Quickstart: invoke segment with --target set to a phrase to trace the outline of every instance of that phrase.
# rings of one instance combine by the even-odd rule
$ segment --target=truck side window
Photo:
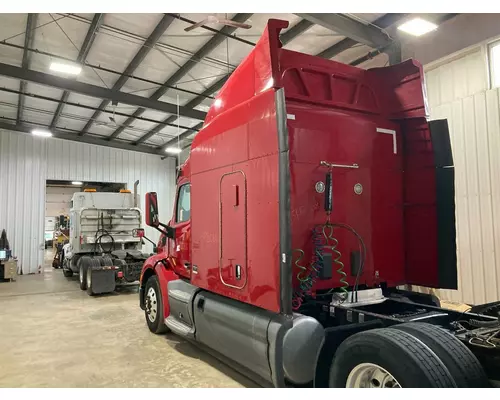
[[[179,223],[187,221],[190,219],[190,184],[185,184],[179,188],[179,193],[177,201],[177,205],[176,222]]]

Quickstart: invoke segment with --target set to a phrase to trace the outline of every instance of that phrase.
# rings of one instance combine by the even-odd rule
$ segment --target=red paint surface
[[[291,225],[293,248],[302,248],[310,260],[311,252],[310,232],[314,226],[325,222],[324,195],[315,191],[316,182],[325,180],[326,169],[320,166],[321,161],[342,164],[359,164],[359,170],[333,169],[333,204],[332,221],[351,225],[363,237],[368,249],[367,262],[361,281],[369,286],[385,281],[390,287],[407,282],[437,286],[435,181],[424,107],[421,66],[413,61],[367,71],[340,63],[282,49],[278,40],[279,31],[288,23],[271,19],[259,42],[224,85],[209,111],[203,128],[194,139],[189,160],[183,168],[179,184],[191,181],[191,223],[183,226],[168,247],[175,266],[189,258],[198,271],[191,276],[191,283],[208,290],[279,313],[279,207],[278,184],[278,152],[275,90],[284,87],[287,113],[294,116],[287,120],[290,151],[291,191]],[[350,275],[350,252],[358,250],[358,242],[349,232],[335,230],[350,285],[355,280]],[[332,279],[317,282],[316,289],[338,288],[340,276],[334,271]],[[377,128],[396,130],[397,153],[393,152],[393,136],[377,132]],[[242,280],[235,280],[234,266],[238,262],[242,268]],[[363,184],[363,192],[360,196],[353,192],[355,183]],[[179,255],[172,251],[174,244],[183,249]],[[238,202],[234,199],[236,185],[240,187]]]
[[[144,264],[142,268],[141,277],[141,286],[142,284],[142,278],[146,272],[146,271],[150,270],[154,271],[154,274],[158,277],[162,299],[163,305],[163,317],[167,318],[170,312],[168,295],[167,286],[168,282],[174,280],[179,279],[179,275],[176,274],[169,263],[166,259],[164,254],[157,254],[148,258]]]

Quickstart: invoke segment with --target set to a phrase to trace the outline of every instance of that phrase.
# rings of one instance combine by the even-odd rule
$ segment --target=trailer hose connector
[[[333,236],[334,232],[334,226],[330,224],[323,225],[323,234],[325,238],[325,248],[328,248],[335,256],[333,259],[334,264],[338,267],[336,271],[340,276],[339,281],[341,285],[339,289],[342,295],[342,299],[346,300],[348,296],[349,283],[346,281],[347,275],[344,270],[345,266],[341,260],[342,254],[337,248],[339,243],[337,239]]]
[[[296,290],[294,291],[292,299],[292,307],[293,311],[297,311],[301,306],[306,295],[311,296],[313,295],[313,287],[317,277],[323,265],[323,261],[322,248],[325,244],[322,237],[319,227],[315,227],[312,232],[313,254],[309,267],[304,266],[303,263],[305,256],[305,252],[301,249],[296,249],[293,251],[299,255],[294,263],[299,271],[296,276],[299,284]]]

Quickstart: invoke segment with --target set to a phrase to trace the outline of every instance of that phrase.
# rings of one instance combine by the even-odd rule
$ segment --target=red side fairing
[[[192,212],[192,262],[198,273],[192,275],[192,283],[208,290],[274,311],[279,311],[279,275],[276,267],[279,263],[278,214],[277,144],[274,91],[269,90],[215,118],[203,131],[202,139],[194,145],[191,152]],[[237,264],[242,272],[237,280]]]

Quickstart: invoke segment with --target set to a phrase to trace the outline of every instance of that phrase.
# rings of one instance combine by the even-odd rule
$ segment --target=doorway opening
[[[72,206],[72,199],[74,194],[86,190],[91,189],[97,192],[118,192],[126,187],[126,183],[110,183],[100,182],[78,181],[47,180],[46,183],[44,240],[44,262],[43,273],[53,272],[53,263],[54,259],[57,255],[57,249],[62,247],[69,237],[69,217]]]

